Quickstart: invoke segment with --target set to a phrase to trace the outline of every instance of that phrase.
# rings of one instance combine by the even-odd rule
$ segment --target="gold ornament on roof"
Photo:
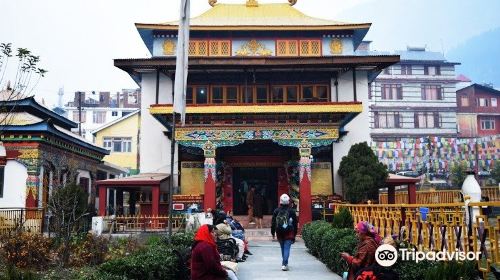
[[[342,54],[343,48],[342,41],[340,39],[336,38],[334,39],[332,39],[330,43],[330,50],[331,54]]]
[[[248,7],[258,7],[258,3],[257,0],[247,0],[246,5]]]
[[[296,4],[297,2],[297,0],[288,0],[289,4],[292,6]]]
[[[175,51],[175,46],[176,48],[175,42],[172,40],[165,40],[163,44],[163,54],[166,55],[173,55]]]
[[[266,49],[264,45],[261,43],[255,40],[251,40],[241,46],[240,50],[236,51],[236,55],[239,56],[270,56],[272,55],[272,51],[268,49]]]
[[[209,5],[213,7],[217,2],[217,0],[210,0],[208,1]]]

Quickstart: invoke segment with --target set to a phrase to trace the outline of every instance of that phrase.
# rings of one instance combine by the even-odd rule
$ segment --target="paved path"
[[[239,269],[238,276],[239,280],[301,280],[305,279],[314,280],[341,280],[342,278],[328,269],[324,264],[308,253],[303,241],[298,241],[292,245],[289,262],[289,271],[281,271],[281,253],[279,243],[275,241],[266,240],[268,241],[250,241],[250,251],[254,254],[249,256],[246,262],[238,264]]]

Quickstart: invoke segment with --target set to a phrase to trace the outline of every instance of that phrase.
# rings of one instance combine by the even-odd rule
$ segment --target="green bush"
[[[310,245],[309,249],[312,255],[318,257],[321,250],[322,244],[322,238],[325,233],[332,229],[332,228],[331,224],[325,222],[323,223],[319,223],[319,224],[313,231],[311,235]]]
[[[0,280],[37,280],[40,278],[36,276],[36,274],[30,271],[21,270],[13,265],[9,265],[8,264],[4,273],[0,273]]]
[[[348,208],[344,207],[340,207],[338,214],[337,212],[333,217],[332,226],[335,228],[348,228],[352,229],[353,228],[353,224],[354,222],[351,214]]]
[[[438,262],[433,268],[426,271],[424,278],[426,280],[450,280],[461,279],[465,280],[474,279],[479,275],[476,262],[472,261],[465,261],[461,263],[454,261],[450,261],[446,262]]]
[[[8,265],[12,265],[19,268],[36,269],[43,269],[47,267],[51,260],[51,249],[52,243],[51,239],[39,234],[34,234],[22,232],[14,232],[7,235],[0,236],[0,242],[2,245],[0,249],[0,255],[2,259],[1,261]]]
[[[420,280],[424,279],[424,276],[427,270],[431,269],[435,264],[435,262],[427,261],[426,260],[417,263],[414,261],[399,261],[393,266],[393,270],[399,274],[400,280]]]
[[[313,238],[313,233],[315,233],[317,229],[323,226],[328,225],[329,225],[327,222],[323,221],[314,221],[312,222],[304,225],[302,229],[302,238],[304,241],[307,248],[311,251],[311,246]]]
[[[190,231],[186,231],[186,232],[172,234],[172,245],[176,247],[182,247],[189,248],[192,246],[194,238],[194,232]]]
[[[329,269],[336,273],[341,275],[343,271],[347,271],[348,267],[346,262],[340,257],[340,253],[346,252],[352,255],[355,253],[356,246],[358,241],[355,234],[354,230],[350,229],[341,229],[333,228],[325,233],[322,238],[321,243],[321,250],[319,253],[319,257],[322,262],[326,264]]]

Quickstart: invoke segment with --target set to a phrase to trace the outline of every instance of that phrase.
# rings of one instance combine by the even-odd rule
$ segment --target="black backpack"
[[[292,229],[292,225],[290,223],[290,218],[289,209],[278,209],[278,211],[275,220],[275,225],[276,231],[280,233],[284,233],[288,232]]]

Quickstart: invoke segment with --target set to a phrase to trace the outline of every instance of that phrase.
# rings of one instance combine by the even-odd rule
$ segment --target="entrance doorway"
[[[264,202],[262,206],[263,214],[266,215],[271,215],[273,211],[277,206],[277,198],[278,184],[277,167],[235,167],[233,170],[233,209],[234,215],[246,215],[247,213],[246,197],[248,192],[253,185],[256,189],[255,191],[260,193],[263,197]]]

